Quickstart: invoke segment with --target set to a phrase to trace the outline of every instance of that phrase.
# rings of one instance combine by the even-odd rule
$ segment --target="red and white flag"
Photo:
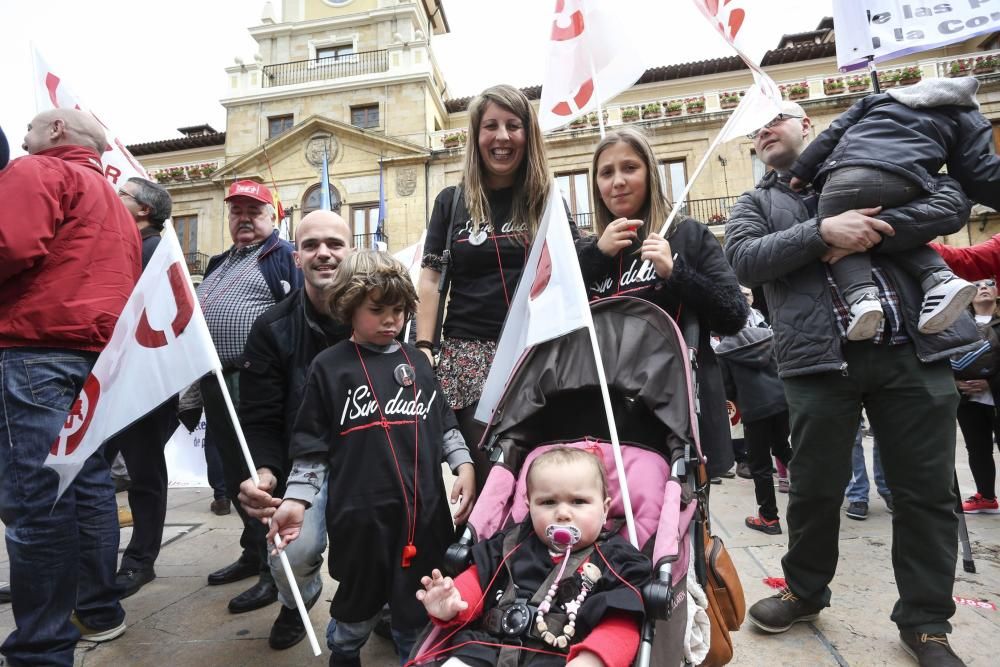
[[[35,90],[36,108],[38,112],[59,108],[73,108],[89,112],[105,129],[107,144],[101,157],[105,175],[109,181],[116,189],[130,178],[134,177],[149,178],[147,173],[140,163],[130,153],[120,139],[111,132],[92,110],[88,109],[63,80],[45,61],[37,49],[33,47],[36,81]]]
[[[530,347],[581,328],[593,326],[588,300],[561,193],[553,182],[550,187],[548,201],[505,322],[490,371],[474,417],[485,424],[489,422],[513,371],[524,354]]]
[[[578,116],[596,109],[600,103],[610,99],[632,86],[647,68],[625,19],[628,13],[622,10],[620,2],[609,0],[556,0],[549,45],[548,59],[539,108],[539,120],[542,131],[548,131],[567,124]]]
[[[118,320],[109,343],[101,352],[44,464],[59,474],[58,499],[73,480],[87,459],[107,440],[206,374],[221,366],[192,286],[181,249],[172,226],[164,228],[160,242]]]
[[[771,37],[769,31],[765,29],[768,25],[767,11],[773,11],[774,5],[773,0],[693,0],[695,5],[719,33],[749,67],[754,78],[754,84],[747,89],[738,106],[733,112],[720,133],[720,141],[724,142],[741,137],[760,128],[780,113],[782,100],[780,90],[773,80],[761,69],[760,64],[769,48]]]

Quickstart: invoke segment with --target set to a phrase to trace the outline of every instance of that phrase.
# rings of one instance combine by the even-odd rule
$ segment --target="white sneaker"
[[[882,328],[884,314],[878,298],[865,297],[860,299],[851,306],[849,320],[846,334],[849,341],[869,340],[874,337]]]
[[[924,297],[918,324],[918,331],[923,334],[935,334],[947,329],[971,303],[977,291],[976,286],[956,276],[944,282],[939,284],[927,291]]]

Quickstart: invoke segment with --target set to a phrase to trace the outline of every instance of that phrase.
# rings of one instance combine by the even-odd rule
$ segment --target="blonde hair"
[[[615,131],[609,131],[596,147],[592,162],[592,191],[595,208],[595,227],[598,238],[610,223],[617,219],[606,206],[601,196],[598,183],[598,162],[601,155],[608,148],[619,143],[625,143],[638,155],[647,168],[647,194],[646,199],[638,214],[645,224],[637,229],[639,243],[645,239],[651,231],[658,231],[666,219],[671,207],[661,179],[655,155],[646,137],[640,132],[632,128],[623,128]]]
[[[600,481],[603,497],[608,499],[609,495],[607,478],[603,463],[596,455],[587,449],[566,447],[554,447],[535,458],[528,470],[526,477],[526,486],[527,494],[530,498],[532,485],[532,474],[538,469],[550,465],[565,465],[578,462],[583,462],[593,466],[596,475]]]
[[[351,254],[339,264],[333,281],[327,290],[325,301],[330,313],[341,322],[350,324],[355,312],[362,304],[367,296],[378,293],[377,304],[382,305],[402,304],[407,318],[415,311],[418,298],[407,268],[390,254],[379,251],[362,251]]]
[[[497,85],[486,89],[469,104],[469,125],[462,182],[464,200],[473,224],[474,231],[478,232],[480,223],[492,223],[485,184],[485,171],[478,144],[481,122],[487,106],[492,102],[517,116],[522,122],[526,138],[525,155],[515,174],[511,219],[516,224],[522,223],[527,227],[528,235],[523,241],[526,245],[533,241],[545,208],[550,185],[550,178],[544,147],[544,143],[535,110],[521,91],[509,85]]]

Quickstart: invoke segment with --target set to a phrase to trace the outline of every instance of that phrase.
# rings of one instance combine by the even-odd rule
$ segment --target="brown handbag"
[[[734,652],[731,632],[738,631],[744,621],[746,608],[744,592],[737,570],[721,539],[712,535],[704,492],[699,491],[699,503],[704,546],[705,576],[704,590],[708,601],[707,614],[710,622],[711,634],[709,652],[701,667],[715,667],[728,664],[732,660]],[[704,466],[699,466],[699,488],[704,489],[701,483],[702,478],[707,482]]]

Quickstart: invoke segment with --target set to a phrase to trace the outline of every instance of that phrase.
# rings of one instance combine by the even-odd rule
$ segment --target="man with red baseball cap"
[[[232,183],[225,199],[228,210],[228,220],[233,247],[209,260],[203,282],[197,292],[206,321],[223,366],[223,374],[234,405],[239,406],[239,370],[244,366],[243,349],[252,325],[256,318],[302,284],[302,274],[295,264],[292,244],[279,238],[275,225],[276,214],[273,195],[267,187],[254,181],[245,180]],[[211,509],[218,514],[227,514],[233,503],[245,523],[240,543],[244,550],[238,561],[209,575],[209,585],[223,585],[259,574],[259,582],[230,601],[229,610],[233,613],[252,611],[277,600],[277,590],[268,565],[265,526],[246,515],[237,500],[240,484],[249,474],[219,385],[215,377],[209,376],[201,384],[206,420],[206,459],[220,459],[225,490],[214,470],[210,478],[216,496]]]

